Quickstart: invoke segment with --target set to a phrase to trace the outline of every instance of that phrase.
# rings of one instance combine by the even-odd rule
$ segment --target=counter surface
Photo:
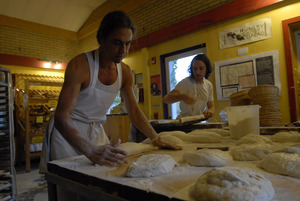
[[[118,198],[141,200],[150,200],[155,198],[157,200],[193,200],[189,195],[190,188],[203,173],[213,168],[214,167],[195,167],[187,165],[182,159],[183,152],[195,150],[200,146],[208,146],[208,144],[191,143],[189,144],[184,144],[184,149],[179,151],[171,150],[165,150],[161,149],[152,151],[147,153],[162,154],[167,154],[173,157],[180,165],[180,166],[174,168],[170,174],[149,178],[128,178],[124,176],[127,167],[141,156],[140,154],[127,157],[128,163],[118,167],[109,167],[96,165],[92,165],[90,161],[83,155],[69,158],[62,160],[58,160],[48,163],[49,170],[49,174],[53,175],[80,183],[89,187],[97,187],[101,188],[101,192],[118,195]],[[300,178],[296,178],[269,173],[257,167],[257,161],[234,161],[227,166],[231,166],[249,168],[263,174],[272,182],[275,192],[274,201],[293,200],[299,199],[300,195]],[[235,141],[229,138],[224,138],[223,143],[217,143],[209,144],[211,146],[218,146],[222,145],[233,146]],[[133,193],[135,197],[131,197]]]

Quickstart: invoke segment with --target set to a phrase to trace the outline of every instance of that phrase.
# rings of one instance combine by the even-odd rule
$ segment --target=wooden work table
[[[190,188],[203,173],[211,169],[213,167],[195,167],[186,165],[182,160],[183,152],[195,150],[200,146],[207,146],[208,144],[191,143],[184,145],[184,149],[178,151],[157,149],[147,153],[168,154],[174,158],[180,165],[174,168],[171,174],[148,178],[128,178],[124,176],[127,167],[141,156],[140,154],[127,157],[128,163],[118,167],[94,166],[85,156],[78,156],[60,160],[53,161],[47,164],[49,171],[46,175],[48,185],[49,201],[56,201],[56,185],[60,185],[71,191],[75,192],[92,200],[172,200],[192,200],[189,195]],[[272,182],[275,192],[274,201],[298,200],[300,196],[300,178],[296,178],[269,173],[257,167],[257,161],[234,161],[230,166],[245,168],[249,168],[262,173]],[[231,146],[235,142],[228,137],[221,145],[225,145]],[[213,146],[220,145],[219,143],[209,145]]]

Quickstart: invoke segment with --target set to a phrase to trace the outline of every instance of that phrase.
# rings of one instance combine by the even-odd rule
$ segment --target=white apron
[[[72,118],[77,128],[80,132],[81,137],[87,139],[94,144],[104,144],[109,143],[109,140],[102,126],[102,125],[106,120],[106,113],[116,96],[121,87],[122,79],[122,71],[121,64],[117,64],[117,69],[118,73],[117,80],[111,85],[104,85],[98,80],[99,64],[99,51],[98,48],[95,52],[95,61],[91,52],[86,53],[90,68],[90,83],[88,87],[80,92],[78,98],[76,106],[72,114]],[[54,126],[54,118],[51,118],[48,123],[45,134],[40,167],[42,173],[45,168],[47,161],[65,158],[81,154],[71,146],[57,130]]]

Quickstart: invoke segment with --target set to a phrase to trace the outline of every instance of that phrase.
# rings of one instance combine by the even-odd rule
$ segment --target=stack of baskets
[[[231,95],[230,96],[231,106],[235,106],[250,105],[252,104],[252,102],[251,98],[248,93],[248,90],[244,90],[237,92]]]
[[[283,126],[281,119],[280,106],[279,92],[279,88],[277,86],[273,85],[260,85],[250,89],[248,93],[251,98],[253,102],[253,104],[257,104],[261,106],[260,112],[259,117],[260,115],[260,126],[265,127],[272,127]]]

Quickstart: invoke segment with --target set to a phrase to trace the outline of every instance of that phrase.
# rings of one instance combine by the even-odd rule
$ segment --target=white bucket
[[[243,106],[234,106],[225,108],[228,117],[228,121],[230,132],[230,136],[235,139],[238,139],[246,135],[251,134],[255,134],[259,135],[260,134],[259,113],[259,109],[262,107],[258,105],[247,105]]]

